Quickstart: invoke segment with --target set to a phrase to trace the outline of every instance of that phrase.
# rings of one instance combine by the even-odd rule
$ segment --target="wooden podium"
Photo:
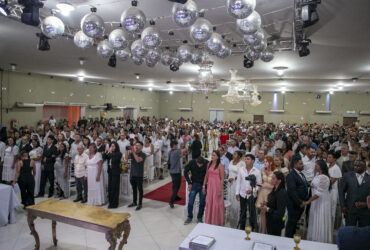
[[[38,217],[45,219],[50,219],[52,222],[52,228],[53,242],[55,246],[57,245],[56,232],[56,221],[104,233],[107,240],[110,244],[109,250],[114,250],[116,247],[117,241],[122,235],[122,239],[119,245],[118,249],[121,250],[124,244],[126,244],[130,231],[130,226],[128,218],[130,217],[130,213],[113,213],[103,208],[84,204],[64,201],[61,201],[57,199],[50,199],[31,206],[27,207],[28,213],[28,223],[31,233],[34,237],[36,242],[35,249],[39,250],[40,246],[40,242],[38,234],[35,229],[34,220]]]

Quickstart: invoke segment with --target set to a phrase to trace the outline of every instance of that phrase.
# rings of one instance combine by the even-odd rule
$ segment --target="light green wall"
[[[205,95],[197,93],[181,93],[177,92],[172,95],[163,91],[160,95],[160,117],[168,116],[171,119],[178,119],[179,117],[209,120],[209,108],[224,108],[224,119],[227,121],[231,120],[234,121],[240,118],[247,121],[253,121],[253,115],[264,115],[265,122],[278,122],[283,121],[300,123],[305,122],[327,123],[330,124],[337,123],[342,124],[343,120],[343,115],[346,115],[346,110],[355,110],[357,114],[361,111],[370,111],[370,103],[369,94],[343,93],[336,93],[331,96],[330,109],[333,114],[325,115],[316,114],[314,110],[326,110],[326,94],[321,94],[321,99],[316,99],[317,93],[294,93],[278,94],[276,109],[284,109],[285,113],[272,113],[268,112],[272,109],[273,93],[262,93],[262,104],[256,107],[245,105],[242,113],[231,112],[230,109],[243,109],[243,104],[228,104],[220,97],[224,94],[216,93],[212,93],[208,95],[208,100],[205,99]],[[370,116],[357,116],[361,124],[365,124],[370,122]],[[184,111],[180,112],[178,108],[188,107],[192,107],[194,111]]]
[[[153,116],[162,117],[166,116],[172,119],[185,118],[204,119],[209,120],[209,108],[223,108],[225,121],[240,119],[253,122],[253,115],[264,115],[266,122],[277,122],[284,121],[300,123],[305,122],[329,123],[341,123],[347,110],[355,110],[357,114],[361,111],[370,111],[370,103],[369,94],[363,93],[336,93],[331,96],[330,108],[333,114],[327,115],[321,115],[315,114],[315,110],[326,110],[326,94],[321,94],[321,99],[316,99],[316,93],[294,93],[278,94],[276,109],[286,109],[284,114],[274,114],[269,112],[273,107],[273,93],[262,93],[262,104],[256,107],[240,104],[228,104],[220,97],[225,93],[211,93],[206,100],[205,95],[198,93],[175,92],[172,96],[167,92],[152,92],[136,89],[82,84],[75,81],[71,81],[61,78],[52,78],[45,76],[5,72],[3,79],[3,123],[8,126],[11,119],[18,119],[21,125],[35,125],[42,117],[42,108],[15,108],[15,102],[36,103],[41,103],[45,101],[61,101],[67,104],[71,102],[86,103],[90,105],[102,105],[106,103],[111,103],[115,106],[131,105],[141,107],[152,107],[152,110],[144,111],[138,110],[138,116]],[[108,117],[116,117],[124,115],[122,110],[107,111]],[[99,110],[86,109],[86,116],[99,117]],[[361,124],[370,123],[370,116],[357,116]],[[177,108],[192,107],[193,111],[180,112]],[[243,113],[230,112],[231,109],[244,109]]]
[[[3,79],[3,123],[9,127],[9,122],[13,119],[19,120],[20,125],[35,125],[42,117],[43,107],[31,108],[16,108],[15,102],[34,103],[43,103],[44,101],[65,102],[67,105],[72,102],[79,103],[87,103],[90,105],[102,105],[105,103],[111,103],[115,106],[121,106],[130,105],[140,107],[152,107],[152,110],[144,111],[138,109],[138,116],[159,116],[159,92],[150,92],[137,89],[94,85],[88,85],[61,78],[51,78],[47,76],[20,74],[5,72]],[[107,112],[108,117],[118,117],[123,116],[123,110],[113,110]],[[86,108],[86,116],[98,117],[101,111]]]

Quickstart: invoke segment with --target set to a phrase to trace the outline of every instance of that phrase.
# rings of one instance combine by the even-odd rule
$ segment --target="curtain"
[[[71,126],[74,121],[77,125],[77,123],[80,118],[80,111],[81,107],[79,106],[68,106],[68,126]]]

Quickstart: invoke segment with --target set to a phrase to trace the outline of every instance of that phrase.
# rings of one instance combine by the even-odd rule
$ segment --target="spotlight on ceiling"
[[[18,4],[22,5],[25,7],[22,9],[23,13],[21,15],[21,19],[22,23],[29,25],[36,26],[38,26],[40,23],[39,13],[39,9],[43,7],[45,5],[39,0],[18,0]]]
[[[147,89],[150,91],[152,91],[154,89],[151,87]]]
[[[319,17],[316,8],[317,10],[317,4],[321,4],[321,0],[302,0],[301,18],[302,18],[304,28],[307,27],[314,25],[315,23],[319,21]]]
[[[169,94],[172,95],[173,93],[172,89],[170,92],[169,90]]]
[[[115,68],[116,66],[116,57],[114,53],[109,59],[108,66]]]
[[[8,2],[7,0],[0,0],[0,14],[4,16],[8,16],[10,12],[7,6]]]
[[[79,62],[82,67],[85,63],[87,61],[83,58],[79,58]]]
[[[176,64],[171,64],[170,66],[170,70],[174,72],[178,71],[179,70],[179,66]]]
[[[84,81],[84,76],[82,75],[80,75],[77,77],[79,82],[80,80],[81,82]]]
[[[136,75],[136,79],[139,80],[140,78],[140,74],[138,73],[134,74]]]
[[[249,60],[245,55],[244,57],[243,64],[245,68],[252,68],[254,65],[254,61]]]
[[[330,95],[334,94],[334,91],[333,90],[329,90],[329,94],[332,94]]]
[[[70,12],[74,11],[75,10],[74,6],[73,6],[70,4],[66,2],[61,2],[57,4],[56,5],[56,6],[61,13],[62,15],[67,16],[71,13]]]
[[[299,56],[302,57],[308,56],[310,53],[310,49],[309,51],[308,47],[311,42],[311,40],[309,39],[301,39],[303,40],[298,41],[298,48]]]
[[[282,77],[287,69],[288,69],[288,67],[282,66],[276,66],[278,67],[273,67],[273,69],[277,71],[277,75],[280,77]]]
[[[48,41],[49,37],[48,39],[43,33],[36,33],[36,36],[39,37],[39,42],[37,48],[41,51],[49,51],[50,49],[50,45]]]

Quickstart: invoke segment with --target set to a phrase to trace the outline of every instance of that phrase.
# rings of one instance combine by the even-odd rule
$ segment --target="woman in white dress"
[[[154,147],[152,143],[151,144],[151,140],[149,137],[145,137],[145,142],[143,147],[142,152],[146,154],[146,156],[144,164],[144,176],[146,172],[146,174],[149,180],[153,180],[154,178],[154,170],[153,161]]]
[[[241,151],[235,151],[233,155],[233,159],[229,164],[229,172],[228,187],[227,200],[230,202],[231,206],[230,206],[227,220],[230,224],[231,229],[232,228],[236,228],[238,223],[240,204],[236,199],[236,181],[239,169],[245,167],[245,162],[241,159],[243,155]]]
[[[15,174],[16,172],[16,168],[17,158],[19,150],[18,146],[15,145],[15,142],[13,138],[9,138],[8,140],[8,144],[5,150],[4,160],[3,163],[2,180],[10,184],[14,179]]]
[[[89,146],[89,157],[87,161],[87,172],[88,178],[87,176],[88,188],[88,204],[93,205],[102,206],[105,202],[105,196],[103,180],[102,171],[102,157],[101,153],[97,152],[97,148],[94,143]]]
[[[257,142],[256,139],[252,139],[251,142],[251,154],[256,155],[256,152],[258,152],[260,148],[260,146]]]
[[[59,195],[59,197],[66,198],[68,198],[70,194],[69,179],[69,172],[70,174],[69,167],[69,156],[67,152],[67,148],[65,144],[64,143],[60,143],[59,145],[58,152],[54,166],[56,176],[55,177],[56,181],[59,185],[62,191]]]
[[[39,140],[37,139],[32,139],[31,144],[33,148],[29,153],[30,159],[35,161],[35,166],[36,172],[34,176],[35,182],[35,189],[34,194],[38,194],[40,189],[41,173],[41,157],[43,153],[43,149],[40,146]]]
[[[336,165],[336,160],[333,152],[329,152],[327,156],[328,170],[332,187],[330,191],[331,201],[331,210],[333,227],[335,222],[336,214],[336,210],[338,202],[338,181],[341,177],[342,179],[342,174],[341,170],[337,164]]]
[[[322,160],[318,160],[315,165],[315,170],[317,174],[314,178],[311,183],[312,192],[312,196],[307,202],[303,202],[302,206],[305,206],[311,203],[308,226],[307,240],[328,243],[332,243],[332,222],[331,209],[330,188],[331,190],[330,178],[328,172],[328,168],[326,162]]]
[[[208,150],[209,156],[211,156],[213,151],[216,150],[217,150],[219,142],[219,136],[217,132],[217,131],[208,130]]]
[[[154,143],[154,165],[156,170],[156,174],[159,179],[163,179],[163,177],[161,173],[161,157],[162,143],[163,145],[160,133],[156,133],[156,139]]]

